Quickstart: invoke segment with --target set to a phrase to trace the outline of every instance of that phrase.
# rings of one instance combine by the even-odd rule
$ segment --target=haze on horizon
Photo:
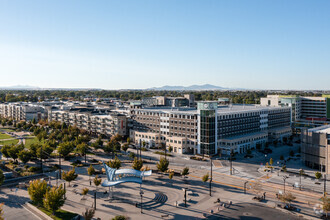
[[[175,85],[184,86],[208,84],[229,88],[266,89],[328,90],[330,79],[330,2],[325,0],[316,1],[298,0],[287,1],[283,0],[261,1],[263,0],[239,1],[200,0],[138,1],[129,0],[125,1],[89,1],[71,0],[47,1],[1,0],[0,5],[0,87],[19,85],[27,85],[45,88],[92,88],[115,89],[135,89]]]

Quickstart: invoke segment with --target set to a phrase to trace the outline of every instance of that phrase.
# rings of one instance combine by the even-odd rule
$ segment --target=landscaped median
[[[60,209],[54,213],[56,214],[54,215],[49,211],[46,209],[42,207],[37,207],[31,203],[29,202],[25,204],[24,207],[36,215],[40,218],[46,220],[53,220],[53,219],[57,220],[61,220],[66,219],[70,220],[78,215],[78,214],[70,212],[65,210]]]

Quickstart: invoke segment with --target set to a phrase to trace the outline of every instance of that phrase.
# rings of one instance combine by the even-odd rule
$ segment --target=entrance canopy
[[[109,187],[117,185],[122,183],[131,182],[142,184],[142,178],[146,176],[151,176],[152,172],[151,170],[147,171],[141,171],[133,169],[119,169],[119,170],[112,168],[108,166],[103,162],[104,168],[106,172],[107,179],[100,184],[105,187]]]

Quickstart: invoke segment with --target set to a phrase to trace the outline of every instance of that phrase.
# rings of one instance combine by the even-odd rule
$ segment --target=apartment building
[[[49,121],[55,121],[64,122],[69,125],[76,126],[79,128],[84,129],[92,133],[97,134],[103,134],[108,136],[112,136],[116,134],[119,134],[123,136],[127,136],[127,119],[125,115],[118,113],[114,111],[109,111],[99,110],[92,107],[87,108],[73,108],[68,110],[56,109],[52,109],[54,108],[49,109],[48,114]]]
[[[302,138],[301,154],[303,163],[305,163],[305,165],[315,169],[317,169],[328,174],[330,173],[329,165],[330,147],[330,125],[325,125],[316,128],[310,129],[304,129],[301,134]]]
[[[219,154],[230,154],[230,151],[241,153],[245,153],[248,149],[254,149],[257,143],[264,144],[270,139],[281,139],[291,135],[290,121],[291,119],[291,107],[277,107],[250,105],[224,106],[218,107],[217,102],[197,102],[197,108],[147,108],[131,109],[130,117],[132,122],[132,127],[130,131],[130,137],[134,140],[136,144],[141,144],[144,140],[151,148],[162,143],[173,146],[174,152],[181,153],[194,153],[210,155]]]
[[[146,97],[142,99],[140,103],[143,105],[148,106],[158,106],[177,107],[189,107],[194,106],[195,99],[193,94],[185,94],[184,97],[170,97],[162,96]]]
[[[48,116],[44,107],[36,104],[26,103],[3,103],[1,104],[0,105],[0,115],[3,117],[11,119],[18,121],[24,120],[29,121],[34,119],[38,120],[43,119]]]
[[[292,109],[292,122],[294,122],[294,125],[298,127],[302,127],[306,125],[314,126],[318,126],[327,123],[329,123],[330,119],[330,100],[328,96],[318,97],[310,97],[288,96],[273,95],[269,95],[265,98],[261,98],[260,101],[262,106],[290,106]]]

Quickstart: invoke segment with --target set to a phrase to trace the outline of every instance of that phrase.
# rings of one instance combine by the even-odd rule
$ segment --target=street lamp
[[[290,178],[287,176],[283,176],[284,186],[284,195],[285,193],[285,183],[287,178]]]
[[[244,184],[244,194],[246,194],[246,185],[248,182],[247,180]]]
[[[267,154],[265,154],[265,165],[266,167],[267,159]]]
[[[143,195],[144,193],[142,189],[140,191],[141,203],[140,204],[141,208],[140,206],[141,210],[141,213],[143,213],[142,208],[142,201]]]
[[[182,188],[182,189],[184,192],[184,197],[185,207],[187,207],[187,203],[186,194],[188,188]]]
[[[210,159],[211,173],[211,175],[209,184],[210,188],[209,186],[209,193],[211,197],[212,195],[211,194],[211,190],[212,176],[212,156]]]

